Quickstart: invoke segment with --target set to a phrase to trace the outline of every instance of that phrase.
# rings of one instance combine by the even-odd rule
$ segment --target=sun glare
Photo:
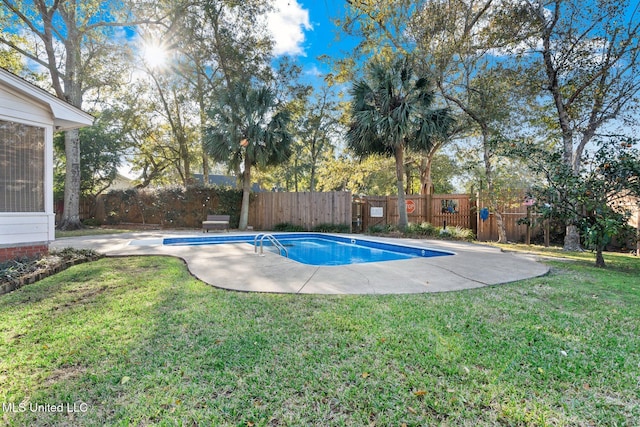
[[[153,68],[160,68],[164,67],[167,63],[168,59],[168,53],[166,48],[163,44],[156,42],[146,43],[143,47],[143,58],[144,62],[148,67]]]

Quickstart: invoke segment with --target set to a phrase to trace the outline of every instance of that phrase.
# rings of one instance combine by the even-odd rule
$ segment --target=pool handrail
[[[266,233],[259,233],[254,239],[254,252],[258,253],[257,252],[257,241],[260,236],[260,255],[264,255],[263,252],[264,243],[263,242],[266,237],[278,250],[281,256],[284,251],[284,256],[288,258],[288,252],[284,245],[275,238],[272,234]]]
[[[255,235],[254,240],[254,253],[258,253],[258,239],[266,234],[264,233],[259,233]]]

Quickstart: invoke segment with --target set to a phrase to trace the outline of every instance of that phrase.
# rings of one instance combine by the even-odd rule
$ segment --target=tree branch
[[[44,37],[44,34],[37,29],[29,19],[29,18],[20,11],[17,7],[7,0],[2,0],[2,3],[6,5],[8,9],[12,12],[25,24],[29,27],[31,31],[38,35],[40,38]],[[57,0],[56,3],[57,5]]]
[[[46,68],[50,68],[48,62],[44,61],[31,53],[21,48],[14,43],[0,36],[0,43],[4,44],[31,60],[41,65]]]

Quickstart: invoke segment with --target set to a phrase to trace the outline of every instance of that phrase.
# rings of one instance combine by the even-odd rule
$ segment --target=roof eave
[[[64,101],[8,71],[4,69],[0,68],[0,75],[4,77],[4,80],[14,88],[28,97],[48,106],[51,113],[56,130],[70,130],[92,125],[95,119],[94,117],[80,109]]]

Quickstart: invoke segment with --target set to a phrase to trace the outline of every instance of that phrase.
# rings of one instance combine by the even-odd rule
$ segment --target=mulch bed
[[[0,263],[0,295],[17,289],[25,285],[31,284],[37,281],[66,269],[71,266],[98,259],[103,256],[92,250],[82,250],[67,248],[62,250],[53,252],[36,258],[23,258]]]

